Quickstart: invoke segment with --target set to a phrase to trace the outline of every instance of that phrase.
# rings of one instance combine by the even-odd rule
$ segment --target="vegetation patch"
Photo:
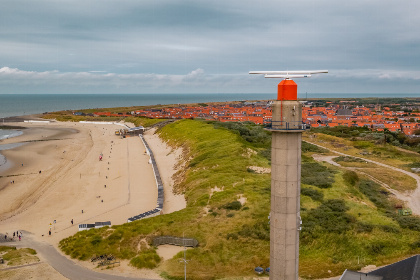
[[[303,162],[301,170],[301,183],[315,186],[321,188],[330,188],[334,182],[334,174],[335,172],[327,167],[316,162]]]
[[[231,202],[230,202],[226,204],[221,207],[222,208],[229,210],[240,210],[242,206],[241,202],[236,200]]]
[[[150,248],[147,250],[142,250],[139,254],[139,255],[135,257],[130,260],[130,265],[139,269],[144,268],[152,269],[156,267],[157,267],[161,260],[160,256],[159,256],[154,248]]]
[[[30,248],[24,248],[16,249],[16,247],[1,246],[0,248],[0,252],[7,252],[1,256],[6,262],[8,266],[15,266],[33,263],[35,262],[39,262],[39,258],[35,256],[37,254],[35,250]]]
[[[301,187],[301,194],[304,195],[311,197],[314,200],[318,201],[322,201],[324,196],[322,192],[318,190],[311,188]]]

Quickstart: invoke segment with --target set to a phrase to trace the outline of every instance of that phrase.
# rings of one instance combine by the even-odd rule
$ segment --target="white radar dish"
[[[311,77],[312,74],[328,73],[328,70],[310,70],[308,71],[302,70],[300,71],[250,71],[249,74],[262,74],[267,78],[280,78],[284,79],[299,78],[304,78]]]

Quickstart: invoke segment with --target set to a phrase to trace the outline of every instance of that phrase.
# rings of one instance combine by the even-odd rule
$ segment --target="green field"
[[[80,232],[60,242],[60,248],[73,258],[88,260],[95,254],[112,254],[118,258],[130,260],[133,266],[154,268],[168,279],[183,279],[184,267],[179,261],[184,253],[180,253],[172,259],[162,262],[153,248],[138,245],[145,238],[151,245],[152,237],[162,235],[185,236],[197,239],[200,244],[197,248],[187,250],[188,279],[216,279],[254,276],[253,270],[256,266],[269,267],[269,228],[268,217],[270,210],[270,174],[257,174],[249,166],[270,167],[270,134],[257,125],[232,123],[226,124],[192,120],[182,120],[166,125],[158,131],[161,137],[175,147],[182,147],[185,153],[183,158],[188,160],[183,170],[179,171],[175,189],[185,194],[188,206],[180,211],[118,226]],[[301,214],[303,222],[300,251],[300,276],[304,278],[319,278],[339,275],[346,269],[358,269],[369,264],[384,265],[420,252],[420,220],[416,217],[401,217],[396,214],[386,192],[378,185],[362,175],[329,165],[315,162],[310,155],[316,153],[327,153],[322,149],[303,142],[302,147],[302,185]],[[237,203],[240,196],[247,200],[243,205]],[[216,187],[221,190],[209,195]]]

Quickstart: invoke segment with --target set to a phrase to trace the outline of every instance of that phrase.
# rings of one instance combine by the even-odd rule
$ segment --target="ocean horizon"
[[[137,106],[177,104],[217,102],[255,100],[268,100],[277,98],[277,93],[250,93],[206,94],[202,93],[198,94],[189,93],[187,94],[0,94],[0,118],[10,117],[66,110],[75,110],[101,108],[107,108]],[[355,93],[341,94],[333,93],[300,93],[297,98],[366,98],[370,97],[379,98],[389,98],[420,97],[420,93],[397,93]]]

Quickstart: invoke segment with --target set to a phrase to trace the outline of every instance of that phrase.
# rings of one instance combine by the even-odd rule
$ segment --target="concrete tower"
[[[301,136],[306,127],[302,122],[302,105],[297,100],[297,84],[291,78],[311,77],[309,74],[320,73],[327,73],[327,70],[318,70],[316,71],[262,71],[250,72],[250,74],[264,74],[268,78],[286,78],[278,86],[278,93],[277,100],[272,103],[272,124],[269,130],[272,131],[271,171],[271,202],[270,225],[270,280],[297,280],[299,265],[299,232],[301,224],[300,213],[300,189],[301,167]]]
[[[302,122],[302,106],[297,100],[297,84],[292,80],[283,80],[278,86],[278,99],[272,103],[272,142],[271,163],[272,167],[271,190],[270,240],[270,280],[289,279],[298,279],[299,255],[300,204],[301,151],[301,136],[304,129]]]

